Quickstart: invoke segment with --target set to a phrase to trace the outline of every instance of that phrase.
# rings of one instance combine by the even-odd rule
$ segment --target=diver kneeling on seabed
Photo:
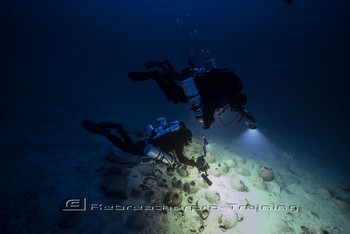
[[[109,140],[118,148],[122,150],[123,152],[141,156],[141,161],[144,162],[152,161],[165,164],[169,170],[174,170],[179,163],[198,168],[198,172],[202,172],[202,177],[210,186],[212,183],[208,178],[208,171],[209,167],[204,158],[206,155],[206,146],[208,142],[204,136],[203,141],[203,148],[204,154],[198,157],[195,161],[186,157],[184,153],[184,147],[192,142],[192,133],[183,122],[175,121],[168,124],[163,116],[157,119],[157,126],[148,125],[145,131],[145,139],[133,142],[130,137],[124,129],[122,124],[117,123],[105,122],[97,123],[91,120],[85,120],[81,122],[82,127],[91,132],[105,136]],[[112,133],[114,130],[119,133],[120,137]]]

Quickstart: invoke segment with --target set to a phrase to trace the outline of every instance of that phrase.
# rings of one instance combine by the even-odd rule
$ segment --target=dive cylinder
[[[152,138],[155,139],[171,132],[172,132],[176,131],[180,129],[180,126],[178,121],[174,121],[172,122],[167,126],[166,126],[165,130],[164,128],[157,129],[159,130],[157,131],[155,136]]]
[[[150,144],[147,144],[144,149],[144,154],[153,158],[156,160],[158,160],[163,163],[167,165],[167,166],[171,166],[175,161],[173,157],[160,149]]]
[[[194,115],[197,120],[202,120],[204,113],[202,106],[201,99],[199,95],[198,90],[194,81],[193,77],[187,78],[189,79],[184,80],[180,83],[185,93],[189,103],[190,103],[192,111],[194,112]]]
[[[160,117],[156,119],[158,120],[157,121],[158,127],[165,127],[167,125],[165,117]]]
[[[156,133],[161,132],[166,126],[167,125],[166,120],[164,117],[161,117],[157,118],[157,126],[155,130]]]
[[[145,135],[145,136],[150,137],[152,137],[154,130],[154,129],[152,125],[148,125],[146,128],[145,133],[144,131]]]

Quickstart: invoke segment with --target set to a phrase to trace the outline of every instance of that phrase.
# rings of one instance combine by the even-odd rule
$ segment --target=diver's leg
[[[152,69],[158,66],[159,68],[162,64],[162,62],[160,61],[146,61],[144,65],[146,70]]]
[[[118,138],[118,137],[113,135],[111,136],[106,135],[107,138],[115,145],[119,148],[123,149],[126,152],[131,151],[127,149],[134,147],[133,146],[134,144],[133,142],[126,131],[124,129],[122,126],[123,125],[118,123],[104,122],[100,122],[98,125],[101,127],[107,128],[111,128],[116,129],[119,133],[121,135],[122,139]]]
[[[99,125],[99,126],[103,128],[117,129],[123,127],[123,125],[119,123],[105,122],[101,122],[97,124]]]
[[[168,60],[164,60],[163,63],[164,64],[168,67],[168,71],[171,73],[176,73],[175,69],[173,67]]]
[[[89,131],[90,132],[99,134],[104,135],[112,134],[111,133],[111,131],[100,126],[98,124],[91,120],[83,120],[81,124],[83,128]]]
[[[126,131],[124,129],[122,124],[118,123],[105,122],[101,122],[98,124],[100,127],[107,128],[116,129],[119,133],[123,139],[125,143],[125,144],[129,145],[133,145],[134,144],[133,142]]]
[[[130,145],[134,145],[133,141],[131,139],[127,133],[124,129],[125,128],[120,127],[122,128],[117,128],[117,130],[124,140],[126,144]]]
[[[130,145],[125,143],[125,142],[120,139],[120,138],[113,134],[109,134],[104,136],[110,141],[118,148],[124,151],[125,152],[129,153],[130,151]]]
[[[112,134],[110,130],[102,127],[98,124],[93,121],[89,120],[83,120],[81,124],[83,128],[84,128],[90,132],[99,134],[104,136],[109,140],[117,147],[124,151],[124,152],[128,152],[130,151],[130,147],[129,143],[126,143],[116,136]]]
[[[114,145],[122,150],[124,151],[122,152],[129,153],[135,155],[142,155],[144,151],[145,145],[146,147],[146,142],[144,141],[138,141],[135,143],[132,142],[130,138],[129,137],[130,142],[125,142],[120,139],[116,136],[112,134],[105,135],[105,137],[111,141]],[[127,137],[128,137],[126,133],[125,133]]]
[[[156,82],[159,87],[163,92],[167,98],[167,99],[176,103],[178,103],[180,98],[179,97],[181,93],[179,89],[179,87],[174,80],[172,80],[167,76],[171,75],[168,73],[166,73],[155,79]]]
[[[136,155],[141,155],[146,144],[145,141],[139,141],[135,143],[132,142],[132,141],[126,132],[122,127],[116,127],[116,124],[112,124],[104,122],[98,124],[93,121],[89,120],[84,120],[81,124],[83,128],[84,128],[90,132],[99,134],[104,136],[118,148],[122,150],[123,152],[130,153]],[[121,135],[125,141],[124,141],[115,135],[111,133],[112,132],[108,129],[109,127],[117,129],[117,130]],[[106,127],[108,128],[103,128],[102,126]]]

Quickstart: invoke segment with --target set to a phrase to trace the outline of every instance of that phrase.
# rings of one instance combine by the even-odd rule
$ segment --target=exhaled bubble
[[[211,56],[211,55],[210,51],[205,49],[201,49],[201,55],[204,56]]]
[[[177,25],[179,27],[183,27],[184,26],[184,22],[178,19],[176,19]]]
[[[194,39],[198,36],[198,31],[199,33],[198,29],[193,29],[190,34],[191,38]]]

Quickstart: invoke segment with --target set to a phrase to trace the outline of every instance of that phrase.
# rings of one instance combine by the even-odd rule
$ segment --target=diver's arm
[[[171,64],[168,60],[164,60],[163,62],[163,66],[164,65],[167,67],[168,71],[169,72],[173,74],[177,73],[176,72],[172,65]]]
[[[175,153],[177,158],[179,162],[185,165],[192,166],[196,166],[196,165],[195,161],[187,158],[184,154],[183,149],[181,149],[177,148],[176,150],[175,148]]]
[[[159,79],[161,76],[161,74],[169,74],[168,76],[163,76],[162,78],[166,77],[170,77],[170,74],[177,74],[176,73],[174,69],[168,60],[163,60],[165,61],[149,61],[145,63],[145,69],[148,70],[158,67],[156,68],[158,69],[144,72],[129,72],[128,74],[130,79],[134,80],[135,81],[143,81],[151,79]]]
[[[158,70],[152,70],[144,72],[129,72],[128,74],[129,78],[135,81],[143,81],[147,80],[154,79],[159,87],[163,92],[167,98],[169,100],[175,103],[184,103],[188,102],[184,91],[177,80],[179,74],[175,72],[174,68],[172,66],[169,61],[166,60],[162,61],[150,61],[145,63],[146,70],[147,69],[158,67]]]
[[[203,124],[204,126],[203,127],[204,129],[208,129],[211,128],[212,125],[215,120],[214,116],[215,112],[215,109],[210,111],[209,111],[206,109],[204,109]]]
[[[145,69],[148,70],[157,67],[161,69],[163,71],[161,72],[170,73],[176,73],[175,69],[173,67],[169,61],[168,60],[164,60],[162,61],[149,61],[145,63]]]
[[[255,129],[257,128],[257,124],[255,119],[251,113],[243,106],[235,106],[232,110],[241,114],[241,118],[238,120],[240,121],[244,120],[245,124],[251,129]]]

